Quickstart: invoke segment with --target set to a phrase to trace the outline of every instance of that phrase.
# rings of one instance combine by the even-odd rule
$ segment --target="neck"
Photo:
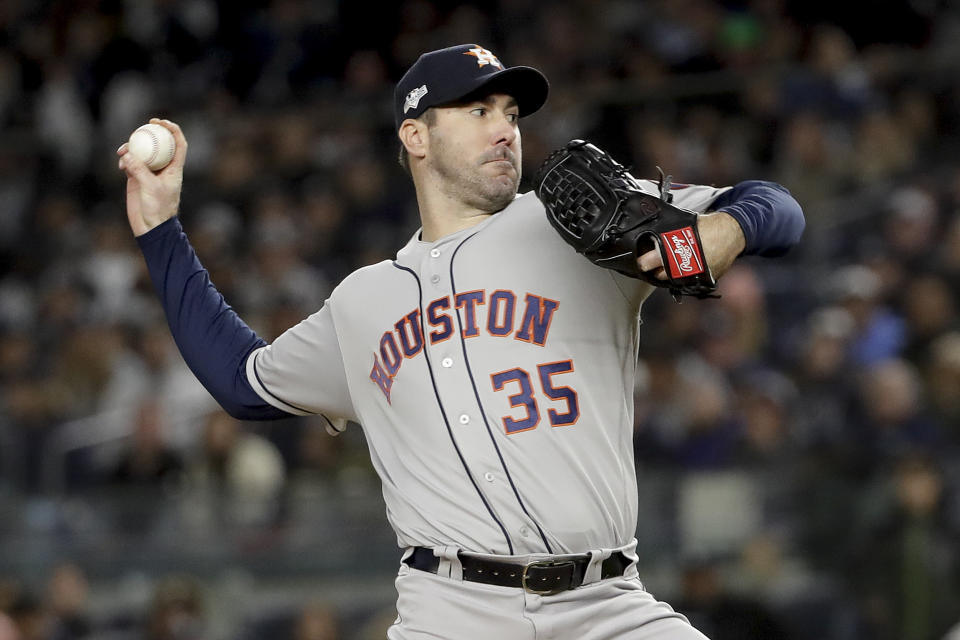
[[[417,200],[422,226],[422,241],[432,242],[451,234],[471,227],[484,221],[494,214],[471,206],[436,189],[420,183],[416,183]]]

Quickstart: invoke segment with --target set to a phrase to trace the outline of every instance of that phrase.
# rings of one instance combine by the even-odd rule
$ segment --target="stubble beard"
[[[485,213],[495,213],[503,209],[513,201],[518,190],[521,174],[521,169],[518,155],[507,148],[493,149],[474,159],[467,158],[460,154],[440,136],[434,135],[432,142],[431,166],[440,179],[440,188],[448,196]],[[509,160],[516,171],[491,175],[485,172],[484,163],[497,159]]]

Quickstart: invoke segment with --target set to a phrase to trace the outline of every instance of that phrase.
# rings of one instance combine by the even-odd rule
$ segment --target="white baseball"
[[[128,141],[128,150],[145,164],[151,171],[159,171],[169,164],[174,155],[176,143],[172,133],[164,127],[158,124],[146,124],[135,130],[131,135]]]

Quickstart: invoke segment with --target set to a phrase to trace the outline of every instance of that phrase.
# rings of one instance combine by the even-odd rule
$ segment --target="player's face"
[[[505,208],[516,195],[521,175],[521,141],[518,125],[519,111],[515,100],[506,94],[493,94],[475,101],[437,109],[436,123],[430,129],[427,159],[428,165],[439,178],[440,187],[447,195],[484,212],[493,213]]]

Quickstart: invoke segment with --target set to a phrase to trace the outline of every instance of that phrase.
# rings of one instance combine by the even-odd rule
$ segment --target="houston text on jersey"
[[[393,382],[405,358],[414,358],[422,351],[425,333],[431,345],[447,340],[454,335],[453,308],[458,310],[461,336],[465,339],[479,336],[483,329],[492,337],[507,337],[512,335],[514,339],[540,346],[545,346],[554,313],[560,305],[558,301],[530,293],[523,295],[523,312],[518,314],[519,296],[510,290],[498,289],[487,295],[486,290],[480,289],[437,298],[428,304],[423,319],[420,309],[415,309],[398,320],[390,330],[384,332],[374,353],[370,379],[380,387],[389,403]]]

